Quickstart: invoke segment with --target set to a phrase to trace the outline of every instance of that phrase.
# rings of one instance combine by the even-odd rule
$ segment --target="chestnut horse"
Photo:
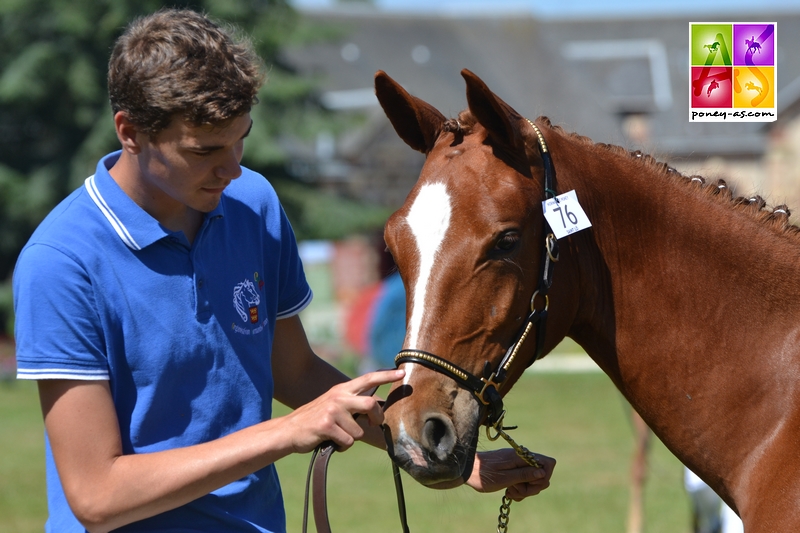
[[[480,424],[498,418],[496,399],[474,389],[475,379],[491,392],[507,393],[528,365],[569,336],[584,348],[668,448],[717,492],[743,519],[747,533],[800,532],[800,281],[800,237],[785,207],[767,209],[762,198],[733,198],[723,181],[706,184],[701,177],[686,177],[650,157],[567,133],[544,118],[528,121],[497,96],[474,74],[464,69],[468,109],[451,120],[379,71],[375,78],[377,98],[398,134],[410,147],[427,155],[419,180],[400,209],[386,223],[385,238],[407,289],[407,332],[398,362],[406,371],[406,378],[390,390],[385,409],[386,436],[392,459],[420,483],[428,485],[457,478],[470,471]],[[556,250],[542,208],[544,199],[573,190],[592,226],[560,239]],[[517,343],[522,328],[537,314],[544,319]]]

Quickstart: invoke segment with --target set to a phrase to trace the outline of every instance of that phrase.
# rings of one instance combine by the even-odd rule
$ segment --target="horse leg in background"
[[[627,525],[627,533],[643,533],[644,516],[643,493],[647,475],[647,457],[649,450],[652,433],[650,429],[637,412],[629,407],[631,415],[631,420],[634,431],[635,442],[630,475],[630,492]]]
[[[722,522],[721,522],[723,507],[722,501],[716,493],[688,468],[684,467],[684,481],[685,487],[690,498],[692,517],[692,533],[721,533],[722,529]]]
[[[690,499],[692,533],[743,533],[742,521],[730,508],[725,505],[716,493],[690,470],[684,466],[684,484]],[[629,407],[635,438],[635,445],[631,464],[629,508],[627,526],[627,533],[643,533],[644,515],[644,506],[643,495],[648,465],[647,461],[652,432],[637,412]]]

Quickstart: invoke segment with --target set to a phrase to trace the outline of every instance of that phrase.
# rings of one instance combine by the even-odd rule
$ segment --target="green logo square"
[[[708,66],[712,65],[725,66],[732,66],[731,54],[732,36],[732,24],[691,24],[691,65],[696,66]]]

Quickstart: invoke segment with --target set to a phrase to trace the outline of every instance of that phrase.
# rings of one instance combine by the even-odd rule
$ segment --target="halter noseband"
[[[543,218],[544,251],[540,271],[538,288],[531,297],[530,314],[498,366],[493,372],[491,362],[485,361],[483,377],[479,378],[471,373],[436,355],[421,350],[407,349],[400,351],[395,359],[396,366],[406,363],[416,363],[447,376],[454,380],[458,385],[473,393],[476,397],[487,409],[486,425],[492,427],[501,425],[504,412],[502,399],[499,390],[511,366],[534,324],[537,324],[537,343],[535,357],[529,362],[528,366],[541,357],[543,351],[545,327],[549,304],[548,291],[552,283],[553,267],[559,256],[557,241],[546,219]],[[544,189],[546,200],[555,197],[555,170],[544,137],[538,127],[532,122],[526,119],[535,131],[544,167]],[[544,301],[543,307],[537,310],[537,300],[541,297]]]

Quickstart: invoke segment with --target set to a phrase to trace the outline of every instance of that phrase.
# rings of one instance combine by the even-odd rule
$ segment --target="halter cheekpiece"
[[[557,240],[552,232],[548,222],[543,218],[544,250],[540,269],[539,284],[530,301],[530,315],[495,370],[489,361],[485,362],[482,377],[478,377],[450,362],[434,354],[416,349],[406,349],[399,352],[395,359],[396,366],[406,363],[416,363],[447,376],[454,380],[458,385],[473,393],[476,397],[487,409],[486,426],[500,428],[504,413],[502,398],[499,391],[522,345],[527,338],[533,326],[537,325],[537,341],[535,357],[529,362],[528,366],[541,357],[543,351],[545,327],[549,304],[548,291],[552,283],[553,267],[559,256]],[[535,132],[544,168],[543,186],[546,199],[555,198],[555,171],[549,151],[541,130],[532,122],[526,119]]]

